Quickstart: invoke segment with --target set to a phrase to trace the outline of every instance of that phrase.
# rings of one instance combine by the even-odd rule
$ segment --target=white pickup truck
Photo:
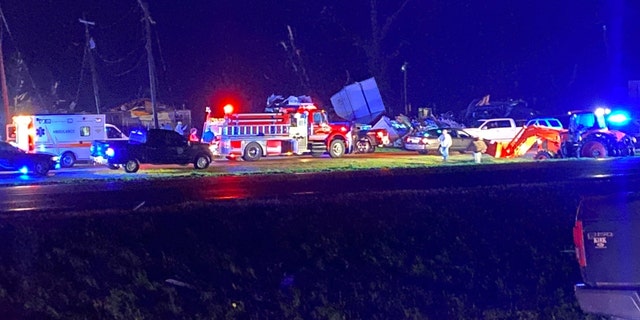
[[[475,137],[479,137],[486,140],[503,142],[512,140],[522,128],[517,125],[514,119],[510,118],[494,118],[492,119],[485,119],[477,120],[474,126],[464,129],[466,132]]]

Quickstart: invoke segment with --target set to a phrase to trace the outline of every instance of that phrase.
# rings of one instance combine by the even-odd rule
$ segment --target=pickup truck
[[[511,118],[493,118],[491,119],[485,119],[477,120],[472,127],[466,128],[464,130],[471,135],[485,140],[503,142],[508,142],[512,140],[522,128],[516,124],[515,120]]]
[[[141,131],[133,131],[130,135],[128,141],[113,141],[109,142],[99,141],[94,141],[92,147],[92,156],[97,157],[104,157],[104,162],[112,169],[117,169],[122,166],[127,173],[134,173],[138,171],[141,164],[176,164],[185,165],[193,162],[195,169],[203,169],[207,168],[213,159],[213,155],[209,148],[208,144],[197,142],[190,142],[183,136],[172,130],[156,129],[150,129],[145,132]]]
[[[573,231],[573,238],[576,251],[576,257],[581,271],[583,283],[575,285],[575,294],[581,309],[585,312],[607,316],[617,319],[640,319],[640,231],[640,193],[620,193],[616,194],[590,197],[583,199],[579,206]]]

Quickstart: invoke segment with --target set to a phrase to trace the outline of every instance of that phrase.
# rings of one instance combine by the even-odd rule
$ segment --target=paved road
[[[136,179],[144,175],[130,175],[116,173],[130,178],[126,180],[105,179],[110,174],[108,169],[80,168],[58,173],[61,183],[51,184],[37,184],[49,181],[44,178],[24,181],[21,185],[5,186],[0,189],[0,211],[5,212],[105,208],[135,208],[141,205],[150,206],[201,200],[211,201],[227,199],[284,197],[293,194],[324,194],[329,195],[347,192],[375,192],[389,190],[419,190],[449,187],[472,187],[492,185],[572,182],[585,188],[584,193],[589,192],[589,184],[596,181],[605,182],[596,192],[639,190],[640,183],[640,157],[600,160],[585,159],[569,161],[538,162],[468,166],[445,166],[417,169],[393,169],[383,168],[353,173],[349,175],[342,173],[313,173],[266,175],[250,175],[182,178],[155,180]],[[80,182],[75,179],[64,180],[66,175],[76,178],[76,174],[101,176],[99,179],[90,179]],[[229,170],[250,164],[240,162],[229,166]]]

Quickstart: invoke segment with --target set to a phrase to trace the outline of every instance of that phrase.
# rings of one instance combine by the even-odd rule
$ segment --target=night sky
[[[627,81],[639,79],[640,4],[636,1],[606,0],[526,1],[445,1],[411,0],[398,16],[382,46],[387,71],[379,80],[389,83],[382,95],[387,106],[401,110],[403,86],[402,62],[408,61],[407,82],[408,101],[415,107],[434,106],[440,112],[461,110],[473,99],[489,94],[496,100],[523,98],[535,107],[550,114],[588,107],[596,103],[627,103]],[[153,27],[153,43],[158,75],[158,100],[199,111],[207,105],[218,106],[229,98],[246,111],[259,111],[270,94],[295,95],[308,94],[325,104],[344,85],[370,77],[365,52],[353,43],[370,35],[370,0],[346,1],[333,0],[301,1],[218,0],[152,1],[149,8],[156,23]],[[103,108],[109,108],[138,97],[148,96],[148,80],[142,12],[135,0],[3,0],[1,4],[12,34],[4,33],[4,53],[9,69],[18,49],[26,62],[38,91],[48,93],[54,82],[59,81],[58,96],[72,101],[78,95],[79,109],[90,111],[94,108],[89,70],[80,78],[85,40],[84,27],[77,19],[83,17],[97,23],[90,30],[97,44],[97,68]],[[309,79],[309,89],[304,89],[280,42],[287,42],[287,25],[291,27]],[[401,6],[402,0],[377,0],[381,24]],[[9,70],[10,87],[17,80]]]

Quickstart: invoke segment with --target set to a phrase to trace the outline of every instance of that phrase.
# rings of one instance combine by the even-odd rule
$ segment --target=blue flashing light
[[[105,151],[105,155],[109,157],[113,157],[115,154],[115,152],[113,148],[107,148]]]
[[[20,168],[19,171],[22,174],[27,174],[29,170],[28,169],[26,166],[24,166]]]
[[[625,124],[630,121],[630,117],[624,112],[614,112],[616,113],[611,113],[607,118],[608,122],[613,123],[611,124],[616,124],[620,125]]]

